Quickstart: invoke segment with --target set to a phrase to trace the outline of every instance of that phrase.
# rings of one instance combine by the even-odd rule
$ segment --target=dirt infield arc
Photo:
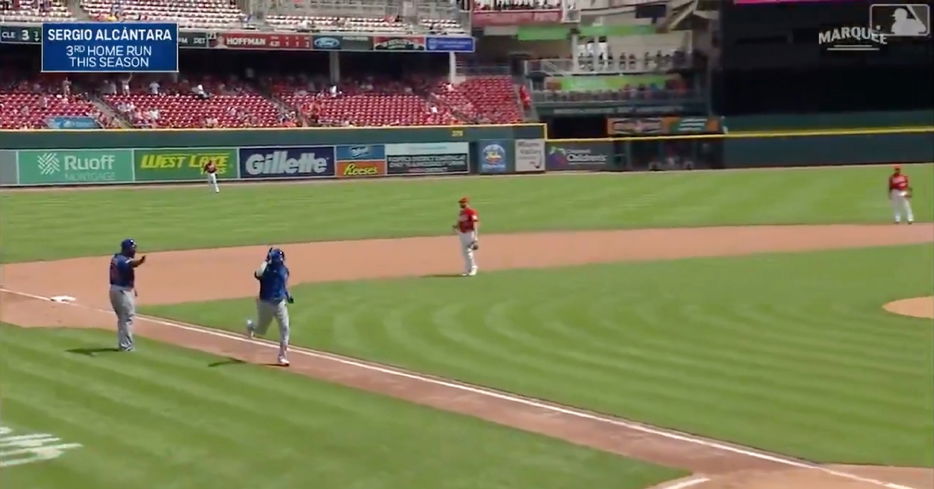
[[[292,372],[387,395],[634,458],[688,470],[696,475],[663,485],[670,488],[805,489],[934,488],[934,471],[926,469],[837,466],[820,466],[794,458],[666,430],[537,400],[311,350],[295,349]],[[771,226],[560,233],[484,236],[481,260],[482,271],[516,268],[545,267],[631,260],[649,260],[922,243],[934,242],[934,224],[917,224],[913,226]],[[99,281],[88,282],[87,277],[99,277],[106,258],[97,257],[7,265],[5,270],[0,321],[25,326],[108,327],[114,321]],[[296,282],[368,279],[442,274],[459,271],[458,253],[451,237],[299,244],[286,247]],[[266,250],[266,246],[154,253],[141,276],[140,302],[153,304],[250,296],[256,291],[249,274]],[[206,328],[152,318],[141,318],[136,331],[141,336],[255,363],[269,362],[273,345]],[[59,304],[47,299],[60,294],[77,298],[76,304]],[[177,281],[184,269],[185,282]]]
[[[884,309],[892,313],[922,319],[934,319],[934,295],[927,297],[923,297],[904,299],[891,302],[884,305]]]

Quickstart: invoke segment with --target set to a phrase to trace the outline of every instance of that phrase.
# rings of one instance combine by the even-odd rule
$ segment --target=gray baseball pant
[[[257,321],[255,327],[255,332],[262,336],[265,335],[274,317],[279,327],[279,358],[286,358],[290,337],[290,329],[289,316],[286,299],[278,302],[270,302],[261,300],[257,300]]]
[[[118,288],[112,287],[109,293],[110,301],[113,309],[117,317],[117,328],[118,348],[123,351],[132,351],[134,348],[133,327],[133,323],[135,315],[135,294],[133,289]]]

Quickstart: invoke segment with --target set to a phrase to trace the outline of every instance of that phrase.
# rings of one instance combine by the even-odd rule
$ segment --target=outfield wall
[[[227,130],[100,130],[0,131],[0,186],[39,186],[185,182],[202,180],[202,166],[208,161],[215,161],[219,167],[218,177],[223,180],[267,180],[316,179],[485,173],[530,173],[544,171],[545,126],[541,124],[515,125],[437,126],[418,128],[322,128]]]
[[[201,168],[209,160],[219,164],[219,179],[247,181],[305,179],[361,178],[396,176],[532,173],[548,171],[611,171],[646,170],[651,162],[665,162],[669,155],[693,162],[695,168],[724,168],[934,162],[934,126],[907,129],[771,132],[634,137],[579,140],[546,140],[545,125],[532,124],[511,126],[463,126],[412,128],[380,128],[209,130],[106,130],[0,131],[0,187],[192,182],[203,179]]]
[[[792,167],[807,166],[934,162],[934,126],[899,129],[840,130],[767,132],[737,132],[725,134],[638,137],[568,140],[548,140],[546,150],[547,169],[551,171],[564,169],[632,171],[647,170],[653,162],[664,166],[669,156],[673,154],[680,163],[690,159],[696,168],[715,168]]]

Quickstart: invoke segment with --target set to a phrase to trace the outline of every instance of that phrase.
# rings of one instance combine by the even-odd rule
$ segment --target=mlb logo
[[[884,34],[888,37],[929,37],[931,33],[931,23],[930,6],[926,4],[873,4],[870,8],[870,29]]]

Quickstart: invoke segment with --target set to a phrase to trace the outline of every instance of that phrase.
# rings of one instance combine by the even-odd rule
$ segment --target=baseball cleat
[[[476,276],[478,271],[476,268],[473,268],[468,274],[468,276]]]
[[[254,337],[254,332],[253,321],[248,319],[247,321],[246,319],[246,330],[245,334],[248,339],[253,339]]]
[[[277,360],[277,364],[280,366],[282,366],[286,367],[290,365],[290,363],[288,359],[284,358],[280,358]]]

